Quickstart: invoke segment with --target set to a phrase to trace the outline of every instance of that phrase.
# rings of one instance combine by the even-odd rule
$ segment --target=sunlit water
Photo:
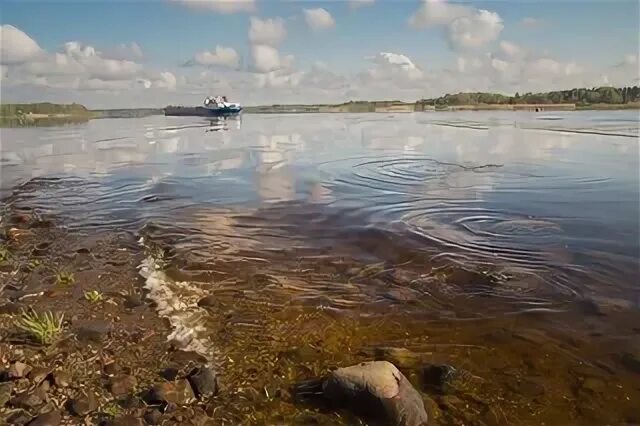
[[[281,329],[269,329],[265,317],[293,307],[365,318],[382,318],[391,313],[425,321],[472,320],[489,328],[488,321],[533,312],[545,314],[544,332],[582,328],[581,312],[555,324],[553,316],[572,311],[572,304],[584,300],[634,313],[639,307],[639,178],[638,113],[634,111],[554,113],[474,112],[469,113],[253,115],[221,121],[173,117],[97,120],[65,127],[2,129],[0,192],[6,203],[30,206],[57,217],[69,230],[132,232],[151,250],[141,271],[162,315],[170,317],[182,342],[214,358],[223,351],[217,314],[198,308],[196,302],[206,295],[219,295],[220,309],[236,311],[240,317],[231,321],[235,334],[257,338]],[[387,344],[385,336],[368,331],[368,345]],[[292,324],[286,335],[311,332]]]

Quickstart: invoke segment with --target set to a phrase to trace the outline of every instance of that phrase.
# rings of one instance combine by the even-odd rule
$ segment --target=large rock
[[[0,383],[0,408],[1,408],[11,399],[11,395],[13,388],[13,384],[9,382],[5,382],[7,383]]]
[[[17,361],[10,365],[9,372],[9,377],[12,379],[17,379],[26,377],[29,372],[31,371],[31,367],[28,365],[19,361]]]
[[[189,382],[194,392],[198,398],[205,398],[216,394],[218,389],[217,377],[214,371],[210,367],[202,366],[193,370],[188,377]]]
[[[428,417],[421,396],[401,372],[392,363],[385,361],[372,361],[338,369],[331,373],[323,384],[323,394],[329,401],[339,405],[345,405],[358,414],[375,419],[386,419],[387,423],[399,426],[420,426],[427,425]]]
[[[10,405],[17,408],[21,408],[30,410],[42,405],[45,402],[39,392],[29,392],[27,391],[17,395],[9,401]]]
[[[99,343],[103,341],[106,336],[112,331],[112,325],[110,322],[101,320],[90,320],[83,322],[76,327],[75,333],[79,341],[86,342],[94,342]]]

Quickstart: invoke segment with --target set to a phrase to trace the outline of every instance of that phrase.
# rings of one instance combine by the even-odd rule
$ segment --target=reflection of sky
[[[157,191],[161,182],[167,181],[160,196],[185,203],[246,204],[300,200],[313,203],[357,207],[370,214],[360,219],[385,221],[414,216],[417,223],[447,232],[461,229],[454,219],[464,220],[470,205],[489,211],[509,212],[515,221],[527,216],[548,218],[565,223],[567,230],[581,222],[636,247],[638,200],[638,140],[631,138],[556,132],[525,128],[544,125],[597,128],[602,121],[605,129],[617,122],[633,128],[630,112],[599,112],[600,122],[591,118],[589,113],[563,114],[568,119],[541,122],[531,113],[472,112],[451,114],[380,114],[246,115],[241,120],[213,121],[196,118],[152,117],[141,119],[94,120],[77,126],[54,128],[2,129],[2,187],[37,176],[71,175],[104,183],[101,196],[83,195],[103,204],[86,207],[107,211],[127,208],[145,215],[141,200]],[[163,204],[149,205],[150,211],[161,212]],[[483,165],[498,165],[487,169],[471,169]],[[474,128],[458,127],[472,121]],[[408,161],[389,164],[401,158]],[[424,214],[436,210],[443,213]]]

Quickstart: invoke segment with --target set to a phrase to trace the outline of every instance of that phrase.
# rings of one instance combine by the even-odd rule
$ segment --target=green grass
[[[122,411],[121,407],[116,403],[114,402],[110,402],[112,403],[107,404],[102,410],[103,413],[110,417],[117,417]]]
[[[58,286],[65,287],[75,283],[74,273],[71,273],[63,271],[59,271],[56,275],[56,285]]]
[[[63,329],[64,314],[54,314],[49,311],[42,313],[38,313],[31,309],[30,312],[24,311],[21,313],[20,318],[16,321],[15,325],[19,328],[25,331],[35,340],[44,345],[47,345],[55,341]]]
[[[91,290],[93,291],[84,292],[84,298],[88,301],[92,303],[98,303],[102,301],[103,299],[103,294],[96,290]]]

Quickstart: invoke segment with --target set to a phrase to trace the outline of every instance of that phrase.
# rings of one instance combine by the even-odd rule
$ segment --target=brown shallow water
[[[141,266],[147,293],[174,328],[171,338],[187,349],[196,349],[217,364],[228,387],[214,416],[232,423],[309,422],[351,424],[356,420],[281,396],[292,383],[324,374],[331,368],[373,358],[393,360],[434,403],[431,410],[437,424],[620,424],[640,422],[636,409],[640,399],[640,312],[638,256],[638,113],[626,112],[565,113],[550,122],[530,113],[475,113],[463,114],[246,116],[240,121],[209,122],[194,118],[156,117],[126,120],[95,120],[86,124],[52,128],[2,129],[2,204],[13,209],[26,207],[53,218],[71,234],[122,233],[140,240]],[[428,363],[448,363],[462,373],[445,394],[421,386],[420,367]]]

